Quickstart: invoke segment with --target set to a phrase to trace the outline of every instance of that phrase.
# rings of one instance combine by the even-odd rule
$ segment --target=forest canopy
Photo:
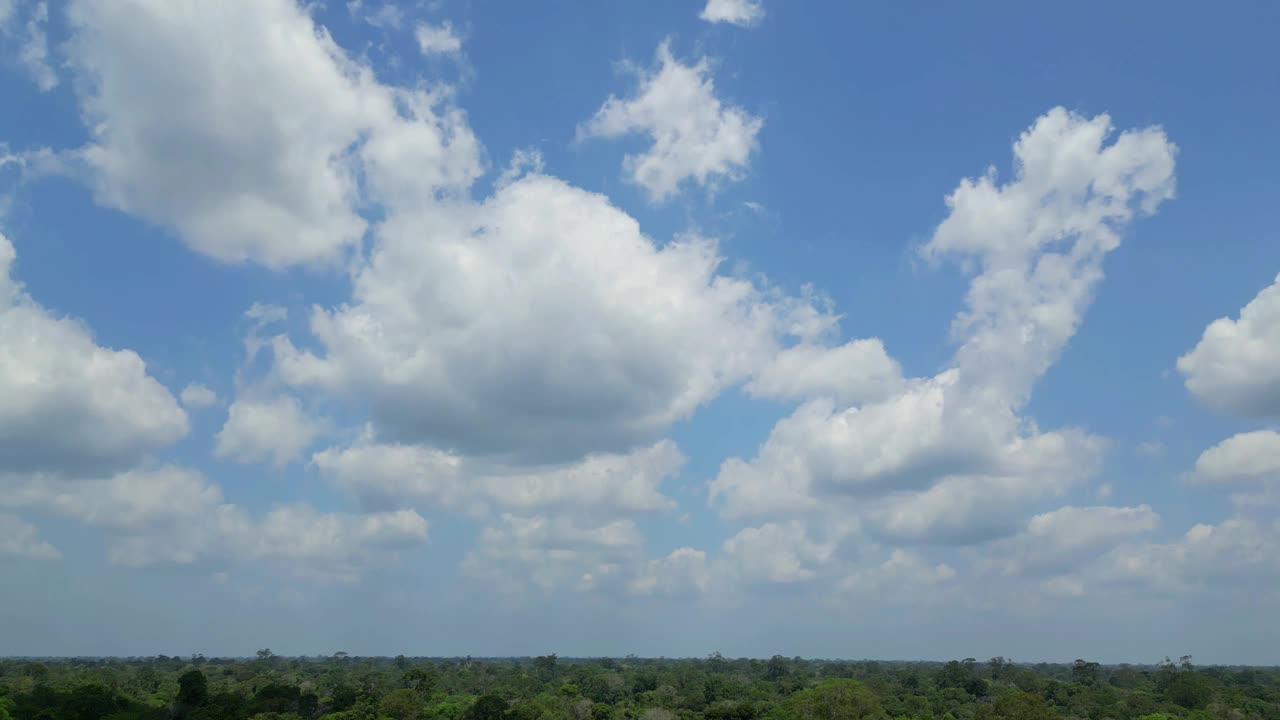
[[[0,659],[0,720],[1058,720],[1280,720],[1280,668],[1195,667],[1189,657],[1148,666],[1109,666],[1080,659],[1070,664],[1021,664],[998,656],[983,663],[971,657],[944,663],[806,660],[801,658],[731,659],[714,652],[704,659],[560,658],[553,654],[532,658],[464,658],[354,657],[342,652],[327,657],[287,658],[263,648],[251,659],[188,657],[29,659]]]

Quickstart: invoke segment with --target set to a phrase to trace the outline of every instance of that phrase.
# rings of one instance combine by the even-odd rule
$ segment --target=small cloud
[[[755,213],[759,214],[763,214],[765,210],[764,206],[758,202],[750,201],[744,201],[743,206]]]
[[[727,23],[743,27],[748,27],[756,24],[762,20],[765,14],[761,0],[709,0],[699,16],[702,20],[713,23]]]
[[[1113,493],[1112,485],[1104,483],[1098,487],[1096,493],[1098,500],[1105,500],[1111,497]]]
[[[1157,460],[1163,458],[1166,452],[1166,447],[1163,442],[1156,440],[1141,442],[1137,447],[1136,450],[1139,455],[1150,460]]]
[[[448,55],[460,52],[462,45],[462,41],[450,22],[446,21],[439,25],[424,23],[419,24],[414,32],[420,50],[423,55],[431,55],[435,54]]]
[[[1165,415],[1160,415],[1155,418],[1154,422],[1157,427],[1161,429],[1168,429],[1174,424],[1174,420],[1170,417]]]
[[[180,392],[180,398],[183,406],[189,409],[203,409],[216,405],[218,400],[216,393],[205,385],[198,383],[190,383]]]

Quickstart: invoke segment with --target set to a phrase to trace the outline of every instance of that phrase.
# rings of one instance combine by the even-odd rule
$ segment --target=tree
[[[798,692],[788,698],[788,704],[795,717],[799,720],[852,720],[879,719],[885,717],[875,693],[856,680],[834,679],[825,681],[812,688]]]
[[[782,656],[776,654],[770,658],[766,667],[765,675],[766,679],[776,682],[782,678],[787,674],[787,660]]]
[[[1179,672],[1169,684],[1165,691],[1165,695],[1171,702],[1191,710],[1202,710],[1207,707],[1213,696],[1213,689],[1207,679],[1194,671]]]
[[[179,677],[179,689],[176,701],[185,708],[193,708],[205,705],[208,699],[208,680],[201,670],[193,669]]]
[[[1021,692],[1014,692],[1000,696],[992,706],[991,713],[995,720],[1056,720],[1056,716],[1043,697],[1037,694]]]
[[[1072,680],[1083,685],[1090,686],[1096,683],[1099,669],[1099,664],[1095,662],[1089,662],[1082,659],[1076,659],[1072,666]]]
[[[434,668],[430,666],[421,666],[411,668],[404,673],[401,678],[401,686],[415,691],[424,698],[428,698],[434,693],[437,682],[437,674]]]
[[[379,714],[398,720],[411,720],[419,715],[424,708],[424,704],[420,696],[413,690],[406,688],[400,688],[392,691],[383,697],[378,706]]]
[[[509,704],[502,698],[495,694],[486,694],[479,697],[463,714],[463,720],[504,720]]]
[[[256,653],[256,656],[259,661],[266,662],[271,660],[276,656],[268,647],[263,649],[259,649]]]
[[[535,672],[539,679],[545,682],[554,677],[556,672],[558,659],[556,653],[537,657],[533,661]]]

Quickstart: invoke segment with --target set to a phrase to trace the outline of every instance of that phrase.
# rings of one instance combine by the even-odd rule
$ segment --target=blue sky
[[[8,589],[0,606],[0,653],[25,654],[329,654],[773,655],[942,659],[965,656],[1148,662],[1189,653],[1202,662],[1280,663],[1274,607],[1280,582],[1280,253],[1274,209],[1280,190],[1274,7],[1260,3],[1197,12],[1190,4],[806,4],[743,0],[577,3],[127,2],[0,0],[0,567]]]

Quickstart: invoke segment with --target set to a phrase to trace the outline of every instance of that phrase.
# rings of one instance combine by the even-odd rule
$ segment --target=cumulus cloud
[[[196,519],[205,512],[222,504],[222,493],[218,487],[209,483],[199,471],[171,466],[149,470],[133,469],[102,479],[72,479],[51,475],[30,475],[10,478],[1,505],[42,510],[74,518],[92,525],[123,531],[136,531],[160,524],[169,524]]]
[[[1149,214],[1174,193],[1174,147],[1159,128],[1123,132],[1107,143],[1114,131],[1107,115],[1087,119],[1057,107],[1038,119],[1014,144],[1014,174],[1008,182],[997,183],[994,169],[981,178],[964,180],[946,200],[951,212],[920,251],[930,261],[953,260],[976,272],[952,331],[959,345],[949,368],[935,376],[902,380],[882,399],[843,390],[866,374],[893,379],[889,363],[854,363],[845,381],[807,379],[803,391],[815,395],[776,425],[753,460],[728,459],[711,485],[711,499],[730,517],[852,513],[864,519],[870,532],[895,542],[972,543],[1015,532],[1019,514],[1037,499],[1059,494],[1097,470],[1105,442],[1074,428],[1045,432],[1020,414],[1037,379],[1051,366],[1076,330],[1102,273],[1102,259],[1120,243],[1125,226],[1137,215]],[[840,373],[841,363],[811,364],[814,369]]]
[[[1219,318],[1207,326],[1201,339],[1193,349],[1178,359],[1177,368],[1184,377],[1187,389],[1202,403],[1223,413],[1249,418],[1280,417],[1280,275],[1275,282],[1264,289],[1241,310],[1237,319]]]
[[[0,353],[0,464],[0,472],[96,472],[129,466],[148,452],[177,441],[188,432],[188,418],[169,391],[149,375],[142,359],[131,350],[113,350],[97,345],[87,328],[73,319],[58,317],[40,306],[26,294],[11,272],[16,253],[8,239],[0,234]]]
[[[12,514],[0,513],[0,556],[13,556],[41,560],[57,559],[61,557],[60,551],[52,545],[40,539],[37,528]]]
[[[80,154],[100,202],[175,229],[185,244],[206,255],[227,262],[252,261],[276,268],[302,263],[333,262],[360,243],[368,225],[358,211],[363,201],[397,202],[409,192],[430,194],[468,185],[480,172],[478,145],[456,109],[440,108],[438,98],[424,91],[395,89],[378,83],[370,69],[355,62],[292,0],[242,0],[214,3],[160,0],[101,3],[78,0],[67,7],[73,31],[69,44],[70,64],[80,79],[82,113],[93,138]],[[360,177],[369,183],[362,194]]]
[[[1280,482],[1280,433],[1272,430],[1262,430],[1237,434],[1206,450],[1198,457],[1192,476],[1196,480],[1208,483],[1227,483],[1273,481]]]
[[[888,558],[878,564],[853,571],[837,585],[842,592],[860,595],[879,595],[900,598],[899,602],[912,602],[923,591],[950,583],[956,576],[955,568],[945,563],[929,563],[919,553],[899,548],[891,551]]]
[[[1100,555],[1127,539],[1153,531],[1160,526],[1160,517],[1147,504],[1133,507],[1112,507],[1106,506],[1084,507],[1067,506],[1032,517],[1024,530],[1016,536],[1001,540],[983,548],[979,566],[989,568],[1007,576],[1031,573],[1042,575],[1067,571]]]
[[[414,511],[405,509],[365,514],[325,513],[303,504],[279,506],[256,518],[247,508],[225,501],[221,488],[195,469],[165,465],[154,469],[136,469],[101,478],[74,479],[50,474],[0,474],[0,507],[17,508],[72,518],[108,533],[107,556],[112,563],[126,567],[193,566],[249,561],[269,562],[300,578],[325,583],[358,581],[366,564],[376,564],[408,546],[426,542],[427,522]]]
[[[744,27],[756,24],[763,19],[765,13],[762,0],[708,0],[699,16],[702,20],[713,23],[728,23]]]
[[[428,538],[428,522],[413,510],[401,510],[359,515],[346,513],[322,513],[306,505],[290,505],[276,508],[266,514],[255,533],[245,543],[247,556],[277,561],[298,569],[306,576],[324,582],[354,583],[360,579],[362,565],[370,560],[371,551],[411,547],[426,542]]]
[[[853,340],[835,348],[809,344],[790,347],[776,354],[751,380],[746,387],[749,393],[757,397],[793,399],[797,398],[828,397],[840,404],[847,405],[882,400],[901,392],[905,383],[901,368],[887,353],[880,339]]]
[[[1121,546],[1104,556],[1098,564],[1080,573],[1084,579],[1100,584],[1151,588],[1169,592],[1249,587],[1258,590],[1273,591],[1280,576],[1280,523],[1273,519],[1262,521],[1241,517],[1234,517],[1217,524],[1197,524],[1179,538],[1167,543],[1151,543]]]
[[[817,578],[818,569],[831,559],[835,550],[834,544],[823,544],[814,542],[808,538],[805,526],[797,521],[786,524],[769,523],[755,528],[745,528],[724,542],[720,561],[734,579],[748,583],[794,583]]]
[[[641,536],[633,521],[626,519],[613,521],[603,525],[583,524],[573,518],[557,516],[520,516],[507,513],[502,515],[500,523],[484,530],[477,546],[467,553],[460,566],[463,575],[488,584],[506,594],[520,594],[534,588],[547,595],[562,591],[591,591],[606,584],[625,583],[627,573],[636,567],[642,543]]]
[[[725,106],[716,95],[708,61],[704,58],[693,65],[684,65],[673,57],[667,41],[657,49],[658,68],[652,73],[641,73],[640,84],[634,96],[624,100],[612,95],[590,120],[579,127],[578,138],[615,138],[637,133],[647,135],[653,143],[645,153],[626,155],[623,168],[632,181],[645,189],[653,201],[662,201],[672,196],[687,179],[703,187],[719,180],[736,180],[745,173],[748,161],[758,144],[756,137],[763,126],[763,120],[733,106]]]
[[[237,398],[229,408],[226,422],[216,436],[215,456],[244,463],[264,462],[269,461],[278,466],[283,466],[298,458],[324,430],[323,423],[307,414],[295,396],[280,395],[266,398],[250,397]]]
[[[198,383],[191,383],[184,387],[180,394],[180,399],[184,407],[191,410],[204,409],[216,405],[218,401],[216,393],[205,385]]]
[[[628,585],[628,590],[631,594],[643,596],[662,595],[703,594],[710,590],[712,581],[705,552],[687,547],[675,549],[665,557],[649,561],[631,580]]]
[[[277,338],[275,352],[278,375],[294,387],[318,389],[368,406],[381,435],[395,442],[419,443],[516,462],[568,462],[591,452],[621,452],[653,440],[729,386],[742,381],[776,352],[787,337],[813,338],[828,330],[834,320],[803,298],[786,297],[749,280],[722,274],[715,242],[690,236],[659,246],[641,232],[637,222],[601,197],[547,176],[531,174],[509,183],[483,204],[392,216],[381,228],[370,262],[355,275],[352,302],[331,310],[315,309],[310,327],[322,351],[298,350],[289,338]]]
[[[461,51],[462,45],[462,40],[454,30],[452,24],[447,21],[437,25],[422,23],[415,28],[415,36],[420,52],[424,55],[440,54],[445,55],[455,54]]]
[[[671,510],[675,503],[661,493],[660,486],[683,466],[685,459],[673,442],[667,440],[623,454],[591,454],[574,463],[541,467],[509,467],[419,445],[382,444],[364,441],[345,448],[333,447],[314,454],[311,463],[338,486],[367,500],[417,502],[462,510],[479,504],[511,511],[526,512],[554,510],[617,513]]]

